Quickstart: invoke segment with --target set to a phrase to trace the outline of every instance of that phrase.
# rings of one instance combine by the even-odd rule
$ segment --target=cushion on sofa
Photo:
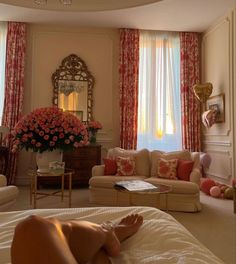
[[[183,160],[179,159],[178,161],[177,174],[177,178],[181,180],[189,181],[190,179],[190,174],[192,171],[194,163],[193,161]]]
[[[150,173],[149,174],[150,169],[150,165],[149,152],[147,149],[143,149],[138,151],[134,150],[125,150],[121,148],[117,147],[116,148],[110,149],[108,151],[107,158],[111,159],[115,159],[118,157],[133,157],[135,161],[135,169],[136,173],[134,174],[139,175],[149,177]]]
[[[117,171],[116,175],[123,176],[131,176],[135,175],[135,161],[133,157],[117,157],[116,159],[117,167]]]
[[[190,152],[187,150],[178,151],[170,152],[164,152],[156,150],[155,150],[151,152],[151,177],[153,177],[156,175],[157,167],[157,160],[161,158],[168,160],[173,159],[179,159],[188,160],[192,160]]]
[[[177,180],[177,171],[178,159],[174,159],[168,160],[161,158],[157,160],[157,167],[156,176],[162,178]]]
[[[105,158],[103,160],[105,166],[104,169],[104,175],[115,175],[117,172],[117,161],[113,159],[109,159]]]

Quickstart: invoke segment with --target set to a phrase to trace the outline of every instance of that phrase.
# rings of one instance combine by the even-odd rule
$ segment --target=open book
[[[114,188],[120,190],[125,189],[131,191],[139,191],[152,190],[156,190],[159,188],[154,185],[150,183],[140,180],[129,180],[125,181],[120,181],[115,183]]]

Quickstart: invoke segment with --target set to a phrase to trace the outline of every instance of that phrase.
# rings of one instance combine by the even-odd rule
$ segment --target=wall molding
[[[219,23],[217,23],[205,32],[204,31],[203,42],[207,36],[217,30],[222,24],[226,22],[229,23],[230,23],[230,14],[229,14],[223,18],[222,19],[217,22]]]
[[[207,141],[203,141],[204,145],[209,145],[220,146],[231,147],[232,145],[233,144],[229,141],[209,141],[205,140]]]
[[[230,156],[230,151],[226,150],[218,150],[220,149],[216,150],[212,150],[210,149],[208,150],[206,149],[207,152],[210,153],[223,154],[221,155],[226,154],[229,156]]]
[[[231,131],[231,116],[233,111],[232,110],[232,103],[230,97],[231,97],[233,85],[232,84],[233,80],[232,71],[232,57],[233,53],[231,44],[232,40],[232,29],[231,31],[232,25],[232,14],[228,14],[227,16],[223,18],[216,24],[210,29],[204,33],[202,40],[202,46],[204,47],[208,37],[209,37],[222,26],[224,26],[225,23],[227,27],[227,32],[228,50],[227,54],[228,60],[228,68],[229,66],[228,78],[229,88],[228,86],[229,92],[229,98],[228,102],[229,106],[229,111],[228,113],[229,117],[229,121],[227,125],[228,128],[226,128],[222,131],[217,131],[210,129],[212,131],[206,131],[203,130],[204,135],[209,136],[218,136],[220,137],[225,136],[229,136],[229,135]],[[205,57],[205,50],[203,47],[203,57]],[[226,109],[225,107],[225,111],[226,113]]]
[[[225,175],[224,174],[225,178],[224,176],[223,178],[221,174],[213,173],[211,173],[207,172],[207,174],[208,176],[217,178],[223,180],[230,180],[230,179],[232,175],[231,174]]]
[[[230,132],[231,132],[231,128],[229,128],[229,129],[224,132],[225,133],[217,134],[216,132],[212,133],[204,133],[205,136],[221,136],[219,137],[225,136],[229,136]],[[229,125],[230,127],[230,124]]]

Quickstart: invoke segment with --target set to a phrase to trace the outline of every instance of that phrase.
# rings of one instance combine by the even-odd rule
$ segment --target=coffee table
[[[154,185],[158,188],[155,189],[145,190],[132,191],[125,189],[116,189],[117,191],[116,203],[118,206],[118,199],[119,193],[127,193],[129,197],[129,205],[133,206],[138,205],[133,203],[133,196],[136,195],[152,195],[155,197],[156,201],[157,209],[158,207],[158,203],[160,208],[160,196],[163,195],[165,196],[165,210],[168,211],[168,194],[171,192],[172,188],[171,186],[162,184],[156,184]]]

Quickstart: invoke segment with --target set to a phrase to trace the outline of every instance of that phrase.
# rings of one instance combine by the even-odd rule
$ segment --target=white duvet
[[[165,264],[183,263],[196,264],[200,263],[211,264],[218,263],[224,263],[212,253],[195,238],[180,224],[171,216],[166,213],[154,208],[146,207],[95,207],[92,208],[58,209],[41,209],[21,211],[0,213],[0,264],[10,263],[10,247],[13,235],[14,228],[19,221],[32,214],[36,214],[46,217],[56,217],[62,220],[80,219],[87,220],[97,223],[101,223],[108,220],[117,221],[124,216],[131,213],[138,213],[144,216],[144,224],[136,234],[122,243],[122,249],[121,254],[117,257],[112,259],[112,263],[119,264],[128,263],[133,264],[141,263],[148,264],[152,263]]]

